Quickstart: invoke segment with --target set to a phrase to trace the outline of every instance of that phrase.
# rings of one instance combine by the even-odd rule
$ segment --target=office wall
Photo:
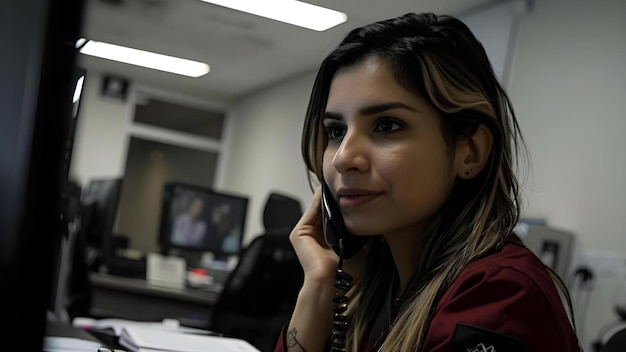
[[[246,237],[248,241],[254,236],[262,233],[262,214],[266,199],[270,192],[277,191],[291,195],[301,200],[303,209],[309,204],[312,194],[308,185],[306,170],[300,152],[301,132],[308,100],[315,74],[308,74],[286,83],[253,95],[235,104],[233,111],[232,135],[228,160],[226,164],[224,182],[221,187],[239,192],[250,196]]]
[[[608,249],[615,248],[626,249],[626,158],[622,154],[626,147],[626,22],[626,2],[619,0],[606,0],[595,2],[593,7],[588,1],[553,1],[537,1],[533,12],[521,20],[510,86],[510,92],[529,145],[534,167],[525,188],[528,198],[530,213],[548,218],[552,224],[567,228],[579,234],[582,246]]]
[[[626,250],[626,159],[626,38],[626,2],[619,0],[586,1],[582,0],[534,1],[534,8],[529,15],[521,18],[510,82],[510,93],[531,153],[533,167],[524,188],[529,215],[545,217],[550,224],[572,231],[578,236],[579,262],[585,261],[585,254],[592,252],[600,255],[595,258],[596,279],[592,291],[573,290],[580,312],[586,321],[580,323],[586,350],[604,324],[616,318],[612,304],[616,295],[615,287],[623,275],[618,269],[610,270],[609,265],[619,265],[619,260],[598,262],[604,254],[618,253],[623,267]],[[584,302],[587,298],[590,303],[585,310]],[[602,271],[599,264],[608,265]]]
[[[105,177],[119,177],[123,175],[126,157],[128,140],[127,134],[129,117],[134,108],[125,101],[114,99],[108,99],[102,96],[101,88],[103,73],[89,70],[86,75],[80,105],[70,171],[70,176],[83,185],[92,178]]]

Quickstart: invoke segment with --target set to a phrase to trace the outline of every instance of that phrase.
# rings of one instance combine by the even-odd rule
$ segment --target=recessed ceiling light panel
[[[107,43],[90,40],[86,40],[82,38],[77,41],[77,47],[80,47],[79,51],[83,54],[135,65],[191,77],[199,77],[207,74],[210,70],[209,64],[155,53],[131,48]]]
[[[263,1],[255,0],[202,0],[202,1],[267,18],[318,31],[323,31],[343,23],[347,20],[347,14],[338,11],[307,3],[295,0],[267,0]]]

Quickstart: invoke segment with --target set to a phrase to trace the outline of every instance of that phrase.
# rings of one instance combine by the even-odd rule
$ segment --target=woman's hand
[[[304,272],[304,282],[299,294],[285,337],[285,345],[288,351],[323,351],[331,333],[333,314],[333,303],[332,299],[336,291],[334,285],[335,275],[338,263],[338,256],[329,247],[324,240],[321,207],[321,187],[314,192],[312,201],[292,231],[289,238],[295,250]]]
[[[338,257],[326,243],[324,239],[321,205],[321,188],[318,187],[314,193],[312,201],[290,234],[290,240],[296,252],[305,275],[305,280],[312,280],[319,283],[330,281],[334,282],[334,278],[338,263]]]
[[[292,231],[289,237],[298,257],[304,272],[304,282],[299,294],[286,334],[286,345],[288,351],[323,351],[331,334],[334,304],[332,299],[337,291],[335,280],[339,259],[337,255],[327,244],[324,238],[321,202],[321,187],[314,192],[312,201]],[[360,276],[364,262],[364,256],[362,252],[344,263],[352,276],[358,271]]]
[[[335,252],[328,246],[324,238],[323,229],[321,198],[321,188],[318,188],[315,192],[312,200],[308,208],[303,215],[290,234],[290,240],[297,254],[305,275],[305,280],[308,279],[318,283],[327,282],[332,279],[333,285],[334,282],[339,259]],[[343,270],[350,275],[357,281],[362,275],[366,258],[364,249],[348,260],[345,260]]]

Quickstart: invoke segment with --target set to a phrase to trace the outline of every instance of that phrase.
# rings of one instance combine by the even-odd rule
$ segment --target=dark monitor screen
[[[97,251],[96,257],[89,260],[94,262],[89,265],[99,266],[109,256],[111,255],[114,225],[116,220],[118,207],[122,184],[122,178],[104,178],[91,180],[83,194],[81,201],[84,208],[83,221],[87,246]]]
[[[2,316],[5,323],[2,328],[3,348],[7,350],[41,351],[46,330],[48,302],[55,280],[55,261],[62,231],[60,224],[60,199],[66,178],[61,163],[66,151],[67,131],[70,121],[72,83],[71,76],[77,53],[71,44],[79,37],[84,1],[39,1],[25,0],[0,3],[0,45],[3,53],[0,57],[0,280],[4,286]],[[28,338],[16,338],[26,332]]]
[[[239,254],[240,252],[244,233],[248,201],[247,197],[221,192],[198,186],[180,183],[169,183],[164,186],[162,200],[161,221],[159,242],[164,253],[171,249],[179,249],[197,252],[211,252],[218,257],[222,257]]]

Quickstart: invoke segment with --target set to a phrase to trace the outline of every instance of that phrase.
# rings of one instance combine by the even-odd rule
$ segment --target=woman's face
[[[197,199],[195,199],[191,204],[189,210],[189,214],[194,218],[198,217],[201,213],[203,209],[203,203],[201,200]]]
[[[424,229],[432,215],[442,206],[452,187],[456,172],[441,132],[438,113],[425,99],[406,90],[396,82],[386,62],[373,58],[338,71],[331,84],[326,110],[323,120],[329,139],[323,158],[323,171],[325,180],[336,195],[347,227],[352,233],[360,235],[375,235],[416,234]]]

